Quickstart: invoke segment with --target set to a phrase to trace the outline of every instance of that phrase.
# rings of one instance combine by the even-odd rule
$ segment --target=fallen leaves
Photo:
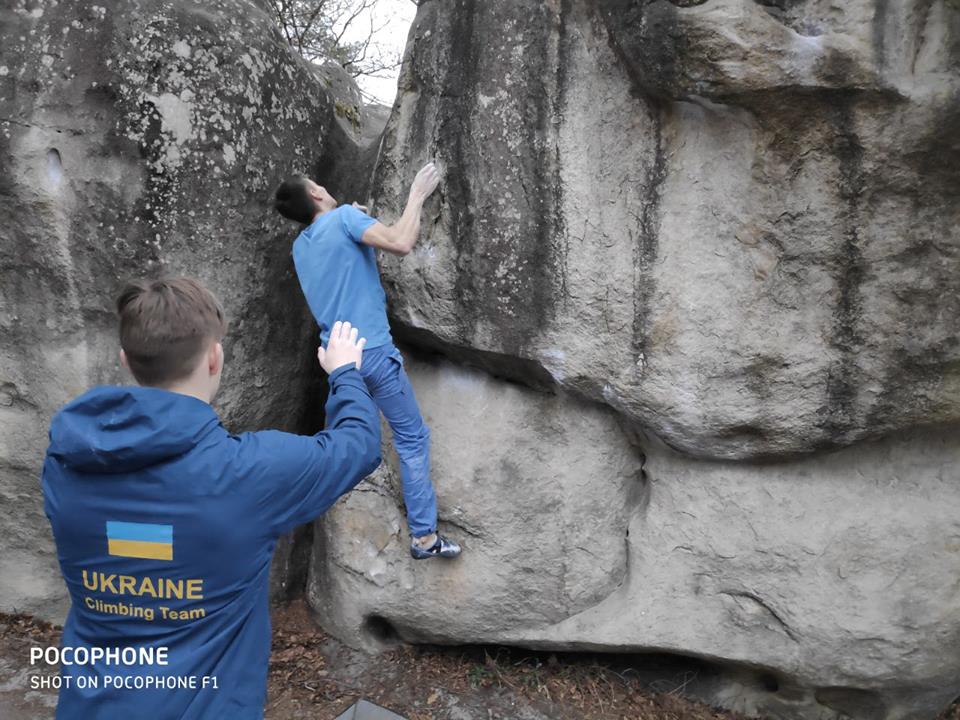
[[[598,661],[578,660],[556,654],[538,654],[500,648],[437,648],[405,647],[374,657],[347,648],[316,628],[302,600],[274,612],[274,627],[266,717],[272,720],[292,720],[299,717],[334,718],[362,697],[413,720],[443,720],[450,717],[516,718],[518,708],[527,706],[558,720],[734,720],[743,717],[682,698],[683,686],[660,688],[663,692],[653,692],[632,675]],[[0,641],[11,656],[21,655],[24,644],[57,645],[60,641],[61,629],[25,615],[0,615]],[[938,720],[960,720],[960,703],[954,705]]]

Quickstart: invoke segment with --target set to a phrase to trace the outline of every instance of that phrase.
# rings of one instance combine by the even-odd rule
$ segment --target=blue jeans
[[[364,350],[360,372],[373,398],[391,427],[394,445],[400,460],[400,471],[409,531],[415,537],[422,537],[436,531],[437,514],[436,497],[430,478],[430,432],[422,417],[410,382],[403,366],[403,358],[398,349],[392,343]]]

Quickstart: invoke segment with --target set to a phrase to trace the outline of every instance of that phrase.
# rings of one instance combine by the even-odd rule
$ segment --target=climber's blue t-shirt
[[[347,321],[359,329],[360,336],[367,339],[366,348],[372,348],[392,343],[386,312],[386,297],[381,285],[374,248],[361,242],[362,235],[376,220],[358,209],[347,205],[343,205],[320,216],[298,236],[293,246],[293,258],[303,293],[320,329],[321,342],[326,345],[332,325],[337,321]]]

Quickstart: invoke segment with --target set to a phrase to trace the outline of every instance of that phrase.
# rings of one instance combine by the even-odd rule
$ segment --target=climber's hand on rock
[[[432,194],[439,184],[440,178],[439,172],[433,162],[429,162],[417,174],[412,184],[410,194],[412,199],[424,200]]]
[[[365,213],[368,212],[368,207],[364,205],[362,205],[356,202],[353,202],[351,206]]]
[[[330,375],[340,367],[353,363],[359,370],[362,360],[362,352],[366,342],[366,338],[358,338],[358,329],[354,327],[348,322],[337,321],[333,326],[326,348],[322,347],[318,348],[318,359],[322,368]]]

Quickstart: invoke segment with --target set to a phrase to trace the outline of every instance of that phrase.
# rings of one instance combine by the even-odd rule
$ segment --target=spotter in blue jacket
[[[338,368],[330,377],[326,431],[310,437],[271,431],[230,435],[210,405],[193,397],[150,387],[97,387],[70,403],[53,418],[43,473],[44,508],[53,528],[59,562],[73,602],[63,632],[63,647],[95,649],[129,658],[143,649],[154,653],[154,662],[65,664],[56,718],[64,720],[134,718],[263,718],[271,637],[268,607],[268,582],[273,550],[279,537],[316,518],[380,464],[380,427],[377,409],[358,371],[351,365]],[[166,664],[157,663],[158,648],[166,648]]]

